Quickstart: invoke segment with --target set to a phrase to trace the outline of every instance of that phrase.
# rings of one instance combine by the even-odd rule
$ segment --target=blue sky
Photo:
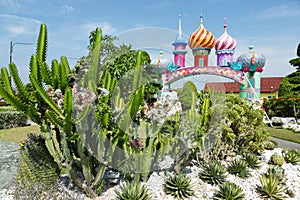
[[[216,39],[223,33],[223,18],[227,17],[227,31],[237,42],[235,59],[242,53],[246,52],[252,36],[255,50],[264,54],[267,60],[266,66],[262,76],[268,77],[273,76],[284,76],[294,71],[293,67],[289,65],[288,61],[296,56],[296,49],[300,39],[300,0],[254,0],[250,1],[232,0],[138,0],[108,0],[104,1],[94,0],[14,0],[0,0],[0,66],[7,66],[9,59],[9,42],[33,42],[33,45],[14,45],[13,59],[19,68],[23,79],[26,80],[30,55],[35,52],[35,47],[40,23],[46,23],[48,30],[48,63],[50,64],[52,59],[59,59],[61,55],[68,56],[71,67],[75,64],[77,58],[87,55],[88,37],[90,32],[97,27],[103,28],[104,34],[117,35],[120,43],[132,43],[135,48],[151,47],[153,52],[157,49],[164,48],[167,52],[172,50],[171,42],[175,39],[178,24],[178,14],[181,14],[183,31],[187,38],[199,27],[199,18],[202,11],[205,28],[212,32]],[[210,56],[210,64],[215,65],[214,49]],[[188,64],[191,59],[188,55]]]

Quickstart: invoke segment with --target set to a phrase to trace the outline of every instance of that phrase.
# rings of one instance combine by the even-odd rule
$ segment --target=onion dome
[[[172,64],[172,60],[169,59],[164,56],[164,52],[162,51],[160,51],[160,54],[158,58],[158,62],[157,66],[163,68],[167,68],[168,66],[168,65]]]
[[[221,36],[216,42],[215,47],[215,49],[217,53],[227,51],[234,51],[236,47],[236,40],[235,40],[228,34],[226,29],[227,27],[225,19],[224,20],[224,32]]]
[[[266,60],[265,56],[263,54],[254,52],[253,48],[255,48],[251,45],[249,45],[249,52],[243,54],[238,57],[237,62],[243,63],[242,64],[243,68],[242,71],[249,72],[247,71],[254,72],[262,72],[265,64]]]
[[[209,48],[209,49],[213,48],[215,41],[215,39],[212,33],[205,29],[205,28],[203,24],[202,16],[200,16],[200,25],[198,29],[192,34],[191,35],[189,39],[188,44],[191,49],[202,48]]]

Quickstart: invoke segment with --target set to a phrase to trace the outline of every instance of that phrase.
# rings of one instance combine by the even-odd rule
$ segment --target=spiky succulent
[[[199,173],[199,177],[206,182],[213,185],[217,185],[225,181],[226,175],[226,170],[221,163],[217,161],[212,161],[214,162],[208,163],[203,165],[203,170]]]
[[[294,164],[298,162],[300,162],[300,152],[295,149],[293,150],[289,150],[283,151],[283,155],[284,159],[287,163],[291,163]]]
[[[273,166],[269,167],[268,171],[267,169],[266,177],[270,177],[271,175],[276,177],[279,181],[279,182],[283,182],[281,181],[283,180],[285,175],[284,173],[284,169],[282,167],[278,166]]]
[[[225,182],[221,185],[220,185],[218,190],[216,190],[216,191],[213,198],[215,200],[240,200],[244,199],[245,195],[243,191],[240,187],[235,184],[231,182]]]
[[[186,175],[182,174],[176,175],[176,174],[174,175],[170,175],[166,180],[164,185],[164,189],[167,195],[168,194],[169,194],[178,199],[184,199],[194,196],[194,192],[192,188],[191,180]]]
[[[283,157],[280,155],[276,153],[274,154],[270,157],[270,164],[278,165],[279,166],[283,165],[285,161]]]
[[[249,173],[248,165],[246,161],[241,159],[237,159],[235,160],[229,164],[227,169],[230,174],[236,175],[242,178],[246,178],[250,176],[250,171]]]
[[[256,154],[250,153],[246,153],[245,155],[244,153],[243,160],[247,163],[248,167],[255,169],[253,168],[259,168],[261,166],[260,163],[259,158]]]
[[[265,141],[264,144],[265,149],[270,150],[276,149],[274,148],[278,146],[279,145],[275,142],[277,141]]]
[[[116,190],[115,192],[117,196],[116,200],[149,200],[151,199],[151,195],[149,192],[148,188],[140,183],[133,183],[127,182],[125,183],[120,185],[121,192]]]
[[[256,188],[256,190],[260,193],[262,197],[269,199],[280,200],[286,199],[287,197],[285,194],[287,188],[283,186],[280,182],[277,177],[275,177],[272,173],[268,178],[264,173],[260,179],[260,181],[261,185],[257,185]]]

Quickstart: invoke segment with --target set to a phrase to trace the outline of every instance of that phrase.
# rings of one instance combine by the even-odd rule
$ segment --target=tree
[[[300,44],[299,42],[297,50],[297,54],[298,58],[297,58],[292,59],[288,62],[295,67],[296,67],[296,69],[299,73],[300,71]]]
[[[286,96],[296,97],[300,95],[300,43],[299,43],[297,51],[297,54],[298,58],[296,58],[292,59],[288,62],[295,67],[297,71],[290,74],[284,78],[280,85],[279,92],[278,96],[279,95],[281,97],[288,97]]]

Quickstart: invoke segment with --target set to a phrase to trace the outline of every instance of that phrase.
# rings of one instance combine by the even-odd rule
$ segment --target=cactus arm
[[[91,65],[89,72],[89,80],[95,83],[95,84],[98,83],[99,70],[100,56],[100,48],[101,44],[102,32],[100,28],[97,28],[95,32],[95,39],[93,43],[93,48],[92,46],[91,54],[92,58]],[[94,90],[93,92],[95,92]]]
[[[39,37],[38,37],[36,53],[38,61],[40,62],[44,62],[46,61],[47,47],[47,31],[46,24],[41,24],[40,28]]]
[[[70,69],[68,61],[66,57],[65,56],[61,56],[61,62],[62,66],[66,69],[65,70],[67,76],[70,72]]]
[[[47,85],[51,85],[52,83],[52,79],[51,81],[52,75],[52,74],[50,70],[48,68],[46,62],[42,62],[38,64],[40,64],[40,70],[42,78]]]
[[[14,95],[13,91],[11,87],[10,79],[8,73],[7,68],[3,67],[2,69],[1,67],[1,78],[7,91],[10,95]]]
[[[68,83],[67,80],[67,76],[64,66],[63,67],[62,63],[59,64],[60,76],[59,85],[61,90],[64,92],[65,88],[66,88]]]
[[[48,96],[42,87],[43,86],[40,86],[36,79],[33,75],[30,75],[29,77],[34,87],[35,87],[39,94],[43,99],[53,110],[57,115],[63,119],[64,119],[64,117],[60,109],[56,103]]]
[[[10,72],[13,78],[15,84],[18,91],[18,95],[20,96],[23,101],[27,102],[31,99],[30,95],[25,88],[25,87],[22,82],[18,74],[18,72],[17,68],[14,63],[13,63],[9,64],[9,66]]]
[[[52,82],[53,80],[52,85],[55,90],[56,88],[57,90],[58,86],[60,74],[58,61],[55,59],[51,61],[53,62],[51,64],[52,74]]]
[[[0,84],[0,95],[8,102],[18,110],[21,111],[25,111],[27,108],[27,106],[21,102],[13,95],[11,95],[4,89],[2,84]]]
[[[58,127],[62,127],[64,126],[64,122],[60,119],[58,118],[56,114],[55,114],[49,110],[46,110],[45,114],[47,118],[48,119],[49,119],[52,124]]]
[[[39,76],[39,70],[37,62],[37,58],[36,55],[32,55],[30,59],[30,66],[29,64],[30,68],[30,74],[32,74],[37,80]]]
[[[65,92],[64,99],[64,108],[65,120],[65,124],[64,129],[66,134],[69,135],[72,131],[73,122],[72,117],[72,111],[73,107],[72,94],[71,89],[68,87]]]
[[[141,66],[142,58],[142,52],[140,49],[137,53],[136,64],[134,75],[133,84],[132,91],[136,90],[139,86],[140,82],[141,70],[142,70]]]

